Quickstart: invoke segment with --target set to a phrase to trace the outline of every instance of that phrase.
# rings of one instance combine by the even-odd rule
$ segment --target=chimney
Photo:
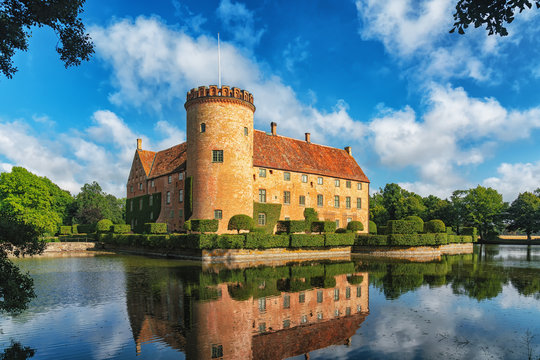
[[[343,149],[346,151],[351,157],[352,155],[352,150],[350,146],[348,146]]]
[[[138,138],[137,141],[137,150],[142,150],[142,139]]]
[[[276,136],[277,124],[278,123],[272,122],[271,123],[271,134],[274,136]]]
[[[307,143],[311,143],[310,138],[310,133],[305,133],[305,140]]]

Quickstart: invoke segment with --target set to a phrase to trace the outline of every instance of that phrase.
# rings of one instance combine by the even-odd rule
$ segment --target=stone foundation
[[[354,246],[352,249],[352,256],[362,256],[387,257],[405,259],[416,261],[425,261],[440,260],[440,255],[446,255],[469,254],[473,252],[474,247],[473,243],[458,244],[450,244],[432,247],[428,246],[409,247],[399,246]]]

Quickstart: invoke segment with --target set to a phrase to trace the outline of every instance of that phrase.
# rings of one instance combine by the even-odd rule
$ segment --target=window
[[[172,175],[169,175],[168,178],[168,184],[171,184],[172,182]]]
[[[351,314],[351,309],[352,308],[348,307],[346,309],[346,316],[350,316]]]
[[[266,330],[266,326],[265,322],[263,322],[259,324],[259,332],[265,332]]]
[[[323,318],[323,314],[324,313],[321,312],[317,313],[317,318],[318,320],[322,320]]]
[[[179,215],[179,218],[183,218],[183,209],[179,209],[178,211]]]
[[[334,290],[334,300],[337,301],[339,300],[339,289],[337,288],[335,289]]]
[[[153,220],[154,219],[153,212],[150,212],[150,220]]]
[[[266,169],[260,168],[259,171],[259,177],[266,177]]]
[[[301,292],[299,295],[299,303],[304,303],[305,301],[305,293]]]
[[[206,125],[205,123],[201,123],[200,126],[200,132],[203,133],[206,131]]]
[[[346,199],[346,208],[349,209],[351,208],[351,197],[347,196]]]
[[[323,301],[323,292],[322,290],[318,290],[317,293],[317,303],[322,303]]]
[[[284,220],[290,220],[290,217],[285,217]]]
[[[361,306],[359,303],[357,306],[357,312],[360,313],[361,311]]]
[[[259,189],[259,202],[261,203],[265,203],[266,201],[266,190],[264,189]]]
[[[322,185],[323,183],[323,177],[318,177],[317,181],[318,185]]]
[[[340,180],[339,179],[335,179],[335,187],[340,187]]]
[[[317,206],[321,206],[322,208],[323,204],[323,196],[322,194],[318,194],[317,197]]]
[[[248,136],[248,128],[246,127],[244,127],[244,135],[247,136]]]
[[[262,226],[266,225],[266,214],[264,213],[259,213],[258,216],[258,225],[262,225]]]
[[[356,295],[357,297],[361,297],[361,286],[357,286],[356,291]]]
[[[357,183],[357,190],[362,190],[362,183]]]
[[[151,180],[151,186],[152,188],[155,187],[155,181],[153,180]]]
[[[266,310],[266,299],[264,298],[259,298],[258,301],[259,307],[259,311],[261,312],[265,312]]]
[[[308,176],[304,174],[303,174],[301,178],[301,180],[303,183],[307,183],[308,181]]]
[[[284,180],[286,181],[290,181],[290,172],[284,172]]]
[[[211,357],[214,358],[219,358],[223,357],[223,349],[222,345],[212,345],[212,352]]]
[[[149,206],[152,206],[153,204],[153,196],[149,196]]]
[[[335,195],[334,198],[334,206],[335,208],[339,208],[340,206],[340,200],[338,195]]]
[[[283,298],[283,308],[286,309],[290,308],[290,296],[288,295],[284,295]]]
[[[305,197],[304,195],[300,195],[299,198],[299,205],[301,206],[305,206]]]
[[[339,219],[337,219],[335,220],[336,224],[336,228],[339,228]]]
[[[170,194],[169,190],[166,194],[166,203],[169,204],[170,204]]]
[[[174,218],[174,210],[171,210],[169,214],[169,218],[172,218],[170,219]]]
[[[139,210],[142,210],[143,205],[143,201],[142,197],[139,201]]]
[[[283,200],[284,204],[290,204],[290,191],[284,191],[283,194]]]
[[[339,317],[340,314],[339,309],[335,309],[334,315],[337,317]]]
[[[133,211],[133,202],[135,201],[131,200],[130,203],[130,211]]]
[[[290,327],[290,321],[289,319],[285,319],[284,321],[283,319],[283,328],[285,329]]]
[[[219,210],[214,210],[214,219],[218,219],[218,220],[222,219],[222,210],[221,210],[217,209]]]
[[[361,209],[361,198],[357,198],[356,201],[356,205],[357,209]]]
[[[302,324],[307,323],[307,315],[302,315],[301,320],[301,322]]]
[[[212,162],[217,163],[223,163],[223,150],[212,150]]]
[[[134,189],[132,185],[130,188],[130,192],[134,192]]]
[[[183,202],[184,198],[183,189],[180,189],[179,192],[179,201],[180,203]]]
[[[351,181],[346,181],[346,188],[351,188]]]
[[[184,179],[184,173],[182,172],[179,173],[179,178],[177,179],[182,180]]]
[[[142,190],[143,188],[143,184],[141,183],[139,183],[139,190]]]
[[[352,220],[352,218],[347,218],[347,224],[349,224]]]
[[[351,291],[350,287],[347,287],[346,290],[346,299],[350,299],[351,295]]]

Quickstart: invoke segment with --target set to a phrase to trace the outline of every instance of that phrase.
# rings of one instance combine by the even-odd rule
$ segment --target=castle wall
[[[339,220],[339,227],[346,227],[348,219],[362,222],[364,226],[364,232],[368,233],[369,211],[369,183],[362,183],[361,190],[357,188],[358,181],[351,181],[351,188],[346,187],[346,179],[340,179],[340,187],[335,186],[335,178],[331,177],[289,171],[290,175],[290,181],[284,180],[284,171],[266,168],[266,177],[260,177],[259,167],[254,167],[252,173],[254,179],[253,196],[254,201],[259,202],[259,189],[266,189],[266,203],[281,203],[282,207],[280,219],[303,220],[305,208],[314,208],[318,213],[320,220]],[[290,204],[284,204],[284,191],[290,191]],[[334,208],[334,195],[340,196],[340,208]],[[323,206],[317,206],[317,195],[323,195]],[[351,209],[346,208],[346,196],[351,198]],[[300,205],[299,200],[300,195],[305,196],[305,205]],[[361,208],[357,209],[357,197],[361,198]],[[307,182],[302,182],[302,175],[308,175]],[[318,177],[323,177],[323,185],[318,184]]]
[[[148,180],[148,193],[151,194],[158,192],[162,192],[161,199],[161,212],[158,219],[155,221],[158,223],[167,223],[169,232],[177,232],[181,230],[184,222],[184,201],[180,202],[179,195],[179,190],[184,190],[185,182],[185,172],[181,172],[184,175],[182,180],[179,179],[180,172],[176,172],[171,174],[158,177],[154,179],[154,187],[152,187],[152,180]],[[167,201],[167,191],[170,195],[170,199],[169,204]],[[168,176],[171,175],[171,183],[168,182]],[[185,200],[185,190],[182,198]]]
[[[140,160],[138,152],[135,152],[135,154],[128,179],[127,186],[127,191],[126,195],[127,199],[147,194],[147,185],[146,174]]]

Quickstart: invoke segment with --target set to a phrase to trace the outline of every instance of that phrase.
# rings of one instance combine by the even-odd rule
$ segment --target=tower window
[[[212,162],[217,163],[223,163],[223,150],[212,150]]]
[[[201,123],[200,126],[200,132],[203,133],[206,131],[206,125],[205,123]]]
[[[223,346],[221,345],[212,345],[211,359],[212,358],[222,358],[223,356]]]
[[[214,219],[218,219],[218,220],[222,219],[222,210],[221,210],[217,209],[219,210],[214,210]]]
[[[244,135],[247,136],[248,136],[248,128],[246,127],[244,127]]]

